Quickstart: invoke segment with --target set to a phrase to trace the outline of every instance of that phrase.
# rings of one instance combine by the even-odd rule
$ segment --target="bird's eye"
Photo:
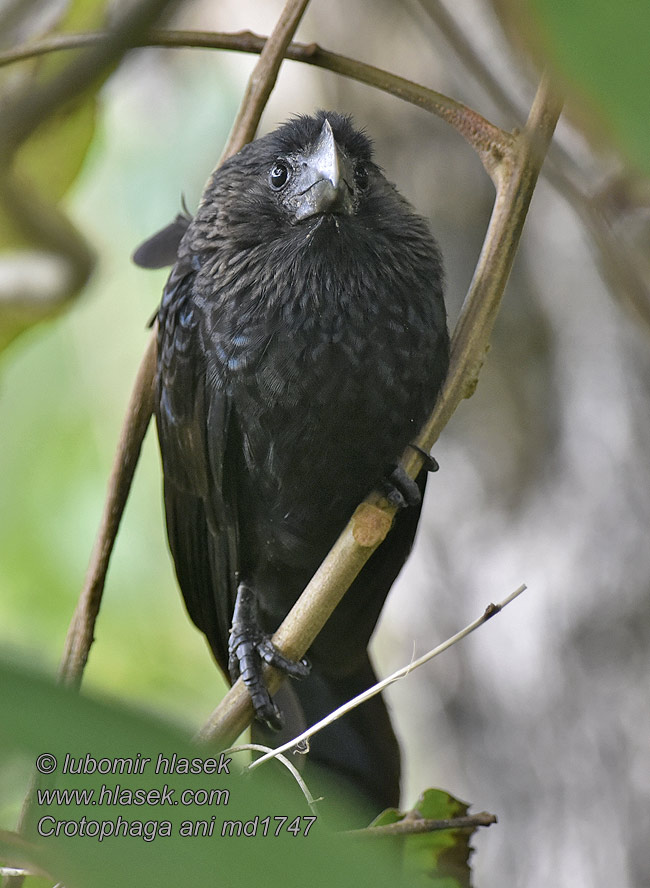
[[[364,191],[368,187],[369,177],[367,168],[363,164],[359,164],[355,170],[355,179],[357,186],[359,190]]]
[[[279,190],[285,186],[290,177],[290,170],[288,164],[282,161],[277,161],[272,168],[269,175],[269,180],[271,187],[275,190]]]

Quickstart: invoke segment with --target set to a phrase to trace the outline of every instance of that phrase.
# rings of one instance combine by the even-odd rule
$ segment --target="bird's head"
[[[375,181],[385,182],[378,167],[372,162],[371,143],[365,135],[354,127],[350,117],[333,112],[319,111],[313,116],[300,116],[293,118],[276,130],[248,145],[215,172],[202,201],[208,217],[210,206],[218,207],[223,226],[232,232],[241,225],[253,226],[261,240],[267,242],[305,223],[311,228],[314,222],[327,217],[340,220],[353,217],[362,211]]]
[[[161,267],[178,259],[226,281],[241,276],[245,267],[252,274],[260,274],[276,261],[282,267],[295,259],[307,242],[319,246],[321,258],[330,261],[335,250],[339,266],[347,268],[350,260],[363,254],[391,256],[391,263],[383,263],[403,276],[415,262],[438,254],[426,221],[417,215],[373,161],[371,140],[354,126],[349,116],[329,111],[319,111],[312,115],[295,116],[276,130],[248,144],[212,173],[194,217],[179,215],[174,223],[145,242],[135,253],[135,262],[146,267]]]
[[[268,149],[274,149],[275,156],[267,172],[268,185],[273,198],[289,217],[298,222],[323,214],[351,215],[356,211],[369,183],[370,144],[364,136],[353,129],[348,118],[321,111],[316,117],[298,118],[276,132],[269,141]]]

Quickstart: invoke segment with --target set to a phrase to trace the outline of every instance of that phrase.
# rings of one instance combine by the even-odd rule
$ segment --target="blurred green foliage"
[[[58,201],[72,185],[81,169],[94,134],[96,110],[96,89],[77,101],[71,103],[38,129],[19,149],[14,164],[17,175],[35,187],[40,195],[54,202]],[[62,8],[60,16],[51,22],[46,34],[51,35],[101,26],[107,0],[73,0]],[[70,60],[70,54],[56,53],[24,63],[19,68],[20,79],[12,86],[26,89],[46,83]],[[22,231],[0,203],[0,249],[28,244]],[[11,68],[2,70],[3,78],[16,78],[16,71]]]
[[[94,134],[96,107],[95,97],[91,96],[57,114],[34,134],[18,151],[15,166],[18,175],[35,187],[41,196],[56,203],[63,196],[79,174]],[[3,250],[31,245],[21,228],[15,223],[10,213],[0,203],[0,246]],[[2,339],[8,338],[1,327]]]
[[[38,126],[7,160],[7,170],[3,168],[5,157],[0,164],[0,179],[14,179],[46,206],[57,204],[74,183],[83,165],[94,136],[96,124],[98,81],[89,89],[59,108]],[[57,315],[65,303],[77,296],[79,287],[65,284],[53,285],[39,297],[19,291],[14,293],[10,284],[5,283],[0,304],[0,351],[22,332],[45,318]],[[70,54],[56,53],[28,61],[19,66],[1,71],[4,85],[9,84],[9,99],[29,100],[37,90],[48,85],[70,61]],[[33,261],[34,252],[44,250],[44,245],[22,218],[22,211],[10,201],[0,200],[0,264],[6,260],[11,266],[18,257],[28,262],[22,251],[29,250]],[[46,36],[57,35],[66,31],[99,28],[104,24],[107,0],[70,0],[59,7],[59,15],[47,16]],[[42,36],[39,15],[25,4],[23,15],[19,15],[16,30],[24,41],[27,36]],[[15,37],[15,33],[5,35],[5,41]],[[11,126],[8,132],[11,142]]]
[[[650,174],[650,55],[648,51],[648,36],[650,32],[650,5],[644,0],[627,0],[623,3],[613,3],[607,0],[529,0],[529,5],[536,12],[527,38],[542,48],[550,62],[565,79],[572,91],[572,103],[584,123],[591,113],[595,133],[599,129],[614,138],[628,158],[644,174]]]
[[[284,769],[276,765],[257,772],[254,779],[242,779],[238,759],[191,747],[180,733],[165,723],[112,704],[104,704],[80,696],[0,659],[0,710],[6,716],[0,729],[0,759],[20,755],[33,762],[45,754],[56,768],[40,781],[40,790],[94,793],[94,797],[50,803],[36,795],[26,839],[29,844],[17,861],[15,838],[0,834],[0,859],[36,865],[70,888],[110,888],[117,884],[126,888],[155,888],[162,885],[226,885],[231,886],[305,884],[316,886],[372,884],[378,886],[394,885],[399,857],[385,842],[379,848],[361,845],[333,833],[320,817],[315,822],[302,794]],[[184,759],[199,763],[209,757],[215,760],[206,773],[184,773],[187,767],[175,771],[173,762]],[[136,792],[158,792],[158,796],[147,795],[146,804],[115,804],[116,799],[138,798]],[[70,835],[51,835],[58,821],[67,823]],[[209,805],[206,792],[216,788],[223,792]],[[109,835],[120,820],[129,834]],[[67,755],[74,759],[73,773],[64,773]],[[129,773],[129,760],[143,766]],[[113,774],[111,761],[122,758]],[[106,835],[100,842],[97,837],[100,828]],[[248,825],[241,835],[237,823]]]

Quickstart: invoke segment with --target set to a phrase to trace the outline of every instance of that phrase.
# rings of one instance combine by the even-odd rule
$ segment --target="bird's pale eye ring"
[[[365,191],[368,186],[369,182],[369,176],[367,167],[363,164],[359,164],[355,170],[355,181],[360,191]]]
[[[286,185],[290,178],[291,172],[287,163],[278,159],[271,170],[269,176],[269,183],[274,190],[280,190]]]

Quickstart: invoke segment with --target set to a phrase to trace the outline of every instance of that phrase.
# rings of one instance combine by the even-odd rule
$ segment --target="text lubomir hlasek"
[[[218,757],[182,757],[173,752],[169,757],[159,753],[154,763],[152,758],[138,754],[134,757],[96,758],[89,753],[84,756],[75,757],[66,753],[61,771],[64,774],[143,774],[151,764],[155,774],[230,774],[229,767],[231,759],[220,753]]]

